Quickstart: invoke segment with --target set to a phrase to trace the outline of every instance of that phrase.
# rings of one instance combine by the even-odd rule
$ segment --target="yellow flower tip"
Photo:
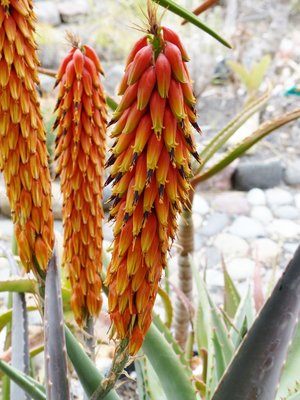
[[[150,104],[150,111],[152,122],[152,127],[154,132],[160,135],[162,131],[163,127],[164,111],[165,111],[166,99],[162,98],[156,90],[152,95],[151,97]]]

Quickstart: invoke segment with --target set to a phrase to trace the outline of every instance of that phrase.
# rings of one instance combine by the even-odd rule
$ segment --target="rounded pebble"
[[[293,203],[293,197],[291,193],[290,193],[286,190],[279,188],[274,188],[266,190],[266,194],[267,202],[271,207],[281,206],[282,205],[289,205]]]
[[[233,234],[242,238],[248,239],[253,238],[264,236],[265,232],[265,230],[262,224],[258,221],[254,219],[247,217],[243,216],[239,216],[233,223],[229,228],[229,232]]]
[[[265,225],[269,223],[273,220],[273,216],[271,211],[265,206],[254,206],[251,211],[250,216]]]
[[[262,206],[266,204],[266,198],[265,194],[263,190],[258,188],[252,188],[247,194],[247,199],[250,205],[255,206]]]
[[[222,233],[217,236],[217,237],[214,242],[215,247],[220,250],[224,257],[236,257],[241,256],[239,257],[245,256],[247,255],[249,250],[249,246],[247,242],[243,239],[239,237],[226,233]]]

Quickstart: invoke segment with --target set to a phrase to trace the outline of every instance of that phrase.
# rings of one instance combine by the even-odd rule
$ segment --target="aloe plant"
[[[73,395],[69,377],[73,370],[81,384],[86,398],[116,400],[120,398],[116,391],[119,376],[128,362],[135,362],[139,399],[206,400],[248,399],[270,400],[275,397],[278,388],[277,399],[298,400],[300,392],[297,364],[299,354],[300,328],[297,324],[300,308],[300,251],[299,249],[256,320],[249,290],[241,297],[224,264],[224,303],[221,308],[216,305],[207,289],[205,281],[192,261],[193,237],[191,211],[186,208],[183,214],[186,225],[181,224],[179,231],[181,250],[179,268],[182,275],[179,288],[172,287],[179,297],[175,306],[175,335],[172,330],[173,305],[167,292],[157,289],[165,310],[165,322],[155,313],[144,341],[137,355],[130,357],[128,331],[117,345],[111,367],[107,375],[103,376],[95,365],[93,354],[94,338],[92,334],[86,341],[79,339],[80,332],[68,317],[72,293],[66,279],[60,279],[60,263],[56,256],[56,249],[51,256],[52,240],[47,248],[42,238],[51,237],[52,217],[47,183],[44,183],[46,205],[36,215],[28,190],[24,190],[21,202],[13,205],[22,208],[21,216],[28,215],[30,208],[32,220],[23,227],[23,217],[17,220],[19,247],[22,261],[28,269],[42,265],[33,276],[25,277],[19,274],[22,267],[20,259],[5,251],[14,275],[0,282],[0,291],[12,292],[12,303],[7,311],[0,315],[0,330],[12,325],[12,346],[7,348],[12,360],[11,365],[0,359],[0,369],[11,381],[10,397],[5,387],[3,400],[16,399],[69,399]],[[300,117],[300,109],[266,122],[241,143],[228,151],[221,160],[206,169],[208,162],[246,120],[266,105],[269,95],[268,90],[247,103],[242,111],[221,131],[216,135],[202,152],[203,161],[191,183],[193,187],[214,175],[264,137],[279,127]],[[0,4],[0,18],[6,32],[2,65],[10,62],[10,43],[16,39],[16,33],[20,28],[25,38],[35,20],[30,2],[9,0]],[[45,344],[29,349],[27,325],[27,312],[37,308],[26,306],[26,293],[33,294],[44,322]],[[85,112],[83,127],[91,135],[93,124],[90,119],[98,110],[97,93],[89,90],[96,81],[93,67],[89,66],[91,74],[83,79],[83,96]],[[206,26],[192,13],[170,0],[156,0],[160,5],[197,26],[226,46],[230,46],[222,37]],[[74,51],[74,63],[68,69],[66,85],[63,89],[65,97],[61,105],[61,110],[67,126],[72,118],[63,111],[72,109],[67,87],[75,76],[78,81],[74,88],[80,92],[82,63]],[[31,377],[30,358],[44,350],[45,357],[45,378],[41,383],[38,377]],[[75,211],[64,223],[67,231],[68,220],[77,216],[77,207],[85,220],[84,211],[93,214],[92,210],[80,210],[81,199],[79,195],[75,200]],[[83,166],[89,156],[89,135],[85,136],[83,145],[85,149],[78,163]],[[202,369],[196,375],[191,362],[192,354],[196,348]],[[116,260],[103,251],[103,265],[113,271]],[[264,60],[254,71],[256,82],[260,80],[268,60]],[[78,303],[82,294],[86,294],[85,276],[82,276],[80,291],[76,293]],[[140,328],[139,314],[132,313],[130,324]],[[197,288],[197,304],[192,307],[193,296],[191,291],[193,280]],[[39,149],[44,157],[43,174],[48,177],[46,157],[40,144]],[[166,34],[180,46],[180,42],[175,34],[164,28]],[[63,125],[60,133],[63,138],[61,145],[66,151],[67,141]],[[15,168],[21,175],[22,184],[30,186],[21,168]],[[107,104],[115,110],[117,105],[108,95]],[[89,96],[92,92],[95,109],[91,113]],[[94,240],[93,224],[89,221],[90,240]],[[10,185],[13,181],[10,166],[9,160],[7,170]],[[184,81],[184,69],[176,70],[180,79]],[[11,89],[14,96],[19,93],[13,81]],[[84,232],[85,226],[77,230],[87,243]],[[0,122],[4,124],[6,118],[1,107]],[[159,38],[155,23],[152,27],[155,39]],[[19,48],[15,54],[17,64],[22,53]],[[83,53],[89,52],[96,61],[93,52],[87,45]],[[296,329],[296,334],[289,353],[288,346]],[[117,316],[114,316],[114,322],[122,334]],[[160,43],[154,41],[154,47],[159,54]],[[29,170],[36,176],[33,160]],[[103,271],[101,277],[104,283],[109,281]],[[109,288],[103,285],[104,295],[109,295]],[[15,107],[10,117],[18,119]],[[0,154],[3,158],[4,145],[1,140]],[[72,184],[78,189],[81,184],[75,179]],[[258,86],[253,81],[249,87],[256,90]],[[71,158],[67,151],[63,164]],[[146,224],[149,215],[144,215],[142,223]],[[89,320],[85,329],[92,333]],[[191,120],[197,128],[191,107]],[[26,63],[30,63],[30,55],[26,53]],[[78,249],[74,240],[74,258]],[[21,159],[26,158],[20,145]],[[116,279],[119,285],[122,280],[118,273]],[[157,125],[162,129],[162,122],[158,119]],[[91,148],[93,162],[97,159]],[[39,198],[34,197],[33,202],[39,204]],[[186,332],[190,323],[193,331]],[[155,108],[158,117],[162,110]],[[30,42],[32,53],[36,47]],[[193,104],[193,95],[187,93]],[[40,68],[40,72],[53,73]],[[162,92],[167,89],[160,83]],[[121,117],[116,111],[114,118]],[[87,279],[94,280],[92,273]],[[25,115],[26,104],[22,103]],[[77,144],[73,148],[76,154]],[[282,377],[278,386],[281,371]]]

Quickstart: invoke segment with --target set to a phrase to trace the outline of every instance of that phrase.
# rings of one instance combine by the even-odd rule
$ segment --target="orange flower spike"
[[[127,88],[117,108],[114,113],[116,115],[118,115],[118,113],[122,112],[131,106],[132,104],[135,100],[137,96],[138,90],[138,83],[135,83]]]
[[[184,102],[183,95],[180,83],[172,79],[171,81],[168,100],[169,101],[169,105],[172,112],[178,119],[185,119]]]
[[[152,133],[152,122],[151,117],[148,113],[142,117],[142,118],[137,128],[135,138],[133,149],[134,154],[139,155],[143,150],[149,138]]]
[[[84,63],[85,63],[83,54],[82,53],[79,49],[76,49],[73,55],[74,66],[77,80],[79,80],[82,78]]]
[[[159,93],[155,91],[152,95],[151,97],[150,104],[150,111],[152,122],[152,127],[157,136],[160,136],[163,128],[164,110],[165,112],[166,99],[162,98],[159,94]]]
[[[36,45],[34,41],[34,25],[35,17],[32,9],[27,3],[8,0],[0,3],[0,71],[0,83],[1,89],[0,114],[1,157],[0,168],[3,173],[8,197],[12,213],[21,261],[27,271],[32,270],[37,274],[36,266],[41,270],[46,270],[52,251],[54,240],[53,221],[50,217],[51,209],[50,175],[48,165],[45,134],[35,88],[37,81],[37,67],[39,63],[36,53]],[[47,220],[49,223],[47,229],[40,230],[40,226]],[[41,182],[50,189],[42,193]],[[40,221],[36,225],[36,220]]]
[[[141,240],[141,245],[143,253],[146,253],[149,249],[156,233],[157,224],[157,220],[154,214],[152,213],[151,213],[146,221],[142,231]]]
[[[158,91],[161,97],[164,98],[168,97],[169,87],[170,87],[171,75],[171,66],[169,61],[166,56],[162,53],[160,53],[157,59],[155,64],[155,68],[157,80],[157,85]]]
[[[116,219],[114,231],[115,238],[112,259],[107,273],[111,302],[109,310],[113,324],[113,334],[120,338],[127,337],[129,341],[129,351],[132,356],[137,352],[150,325],[152,311],[162,270],[166,265],[166,256],[175,234],[177,225],[176,221],[177,215],[188,202],[188,193],[190,189],[187,179],[190,173],[189,161],[190,155],[195,153],[190,124],[197,126],[194,115],[190,120],[190,112],[194,110],[194,101],[189,75],[183,60],[185,56],[183,47],[177,35],[171,31],[160,28],[155,18],[155,14],[151,8],[149,14],[150,26],[147,30],[147,37],[142,38],[134,47],[128,58],[127,66],[118,92],[123,96],[120,105],[111,123],[116,123],[111,136],[116,138],[112,155],[107,162],[107,166],[111,166],[111,174],[107,182],[113,182],[112,198],[114,202],[109,216]],[[121,295],[117,297],[116,288],[117,280]],[[124,267],[122,263],[126,263],[126,272]],[[132,97],[127,93],[135,93]]]
[[[88,57],[94,64],[98,72],[104,75],[104,73],[99,59],[95,51],[91,46],[87,45],[83,45],[83,48],[85,52],[86,57]]]
[[[176,118],[168,107],[166,107],[164,116],[164,120],[163,124],[164,124],[163,134],[162,134],[165,145],[168,151],[169,152],[170,152],[175,148],[176,144],[177,121]]]
[[[70,52],[64,59],[60,66],[56,75],[56,81],[55,86],[59,85],[58,84],[61,80],[66,71],[66,68],[69,63],[72,59],[73,57],[73,53]]]
[[[186,83],[187,82],[187,78],[184,67],[180,50],[177,46],[169,42],[167,42],[165,46],[164,53],[169,62],[170,63],[173,74],[175,76],[176,80],[182,83]]]
[[[133,62],[128,78],[128,84],[131,85],[137,81],[148,67],[149,67],[153,59],[153,50],[151,45],[147,45],[139,50],[136,54],[134,58]]]
[[[135,180],[134,189],[136,195],[139,196],[145,187],[147,175],[147,168],[146,155],[144,152],[138,159],[136,166]]]
[[[101,221],[103,214],[101,203],[102,191],[102,180],[105,152],[104,134],[106,125],[106,107],[99,76],[100,62],[96,60],[96,53],[85,46],[80,46],[75,39],[70,37],[73,47],[61,64],[58,80],[60,93],[57,105],[57,121],[55,125],[58,129],[56,144],[57,172],[60,176],[63,196],[64,248],[63,263],[68,270],[72,289],[76,295],[72,297],[71,303],[75,318],[78,324],[84,324],[89,315],[95,316],[99,314],[102,304],[101,293],[101,260],[102,234]],[[75,259],[76,265],[72,266]]]
[[[133,61],[138,51],[142,49],[143,47],[147,46],[147,36],[144,36],[136,42],[129,54],[126,61],[126,66],[128,69],[129,64]]]
[[[184,47],[181,42],[179,37],[176,32],[166,27],[162,27],[163,34],[166,41],[170,42],[178,47],[181,53],[182,59],[187,62],[189,59],[188,55]]]
[[[152,171],[152,172],[156,169],[157,163],[160,157],[161,152],[163,147],[163,140],[159,139],[154,135],[153,134],[149,141],[147,147],[147,171]]]
[[[196,103],[196,99],[193,92],[192,87],[190,82],[186,82],[188,83],[181,83],[181,87],[184,98],[188,104],[189,106],[194,107]]]
[[[168,171],[170,164],[170,157],[166,148],[167,147],[163,147],[157,164],[156,175],[156,180],[159,186],[165,186],[165,185],[167,178]]]
[[[130,109],[125,126],[123,130],[123,133],[129,133],[133,131],[136,128],[140,121],[142,117],[145,112],[145,110],[140,111],[140,110],[137,109],[137,102],[135,102],[130,108]]]
[[[138,90],[137,95],[137,107],[139,110],[143,110],[147,105],[151,96],[154,87],[156,82],[156,77],[155,70],[153,66],[150,66],[144,73],[140,79],[139,82]]]

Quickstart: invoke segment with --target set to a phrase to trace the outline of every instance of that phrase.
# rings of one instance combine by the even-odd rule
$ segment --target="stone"
[[[300,160],[294,160],[291,162],[287,161],[286,166],[284,173],[284,180],[286,184],[291,185],[299,185],[300,183]]]
[[[300,212],[296,207],[288,205],[284,205],[286,206],[281,206],[274,209],[273,212],[276,217],[280,219],[291,219],[293,220],[299,218],[300,214]]]
[[[229,218],[226,214],[220,213],[212,213],[208,218],[203,224],[203,225],[200,232],[201,234],[207,236],[211,236],[215,235],[224,229],[229,223]]]
[[[247,242],[243,239],[239,237],[226,233],[220,233],[216,238],[214,242],[214,246],[225,256],[223,257],[243,257],[247,255],[249,250],[249,246]]]
[[[281,188],[275,188],[271,189],[268,189],[266,192],[267,203],[273,208],[274,207],[284,205],[289,205],[293,203],[293,197],[291,193]]]
[[[253,188],[248,192],[246,197],[250,205],[255,206],[262,206],[266,204],[266,198],[265,194],[263,190],[258,188]]]
[[[54,217],[54,219],[62,220],[62,210],[63,198],[59,182],[53,181],[52,184],[52,205]]]
[[[13,229],[13,223],[11,219],[9,218],[2,218],[1,216],[0,221],[0,240],[9,240],[12,238],[14,230]]]
[[[203,218],[197,213],[193,213],[192,217],[193,225],[195,230],[200,230],[200,226],[201,227],[203,222]],[[200,233],[202,233],[202,228],[201,231]]]
[[[206,274],[206,282],[208,286],[213,286],[222,287],[224,286],[224,282],[223,273],[219,270],[211,269],[207,269]]]
[[[296,223],[293,221],[285,219],[276,219],[272,221],[272,222],[267,228],[268,232],[278,238],[282,238],[287,239],[289,238],[294,239],[300,235],[300,225]]]
[[[271,188],[280,184],[282,176],[282,165],[280,160],[276,159],[268,159],[266,160],[257,160],[253,161],[241,162],[237,167],[235,172],[233,176],[233,187],[238,190],[249,190],[253,188],[260,188],[262,189]]]
[[[11,211],[6,193],[6,190],[4,186],[0,186],[0,213],[5,216],[10,217],[11,215]]]
[[[116,94],[117,90],[117,88],[124,74],[124,65],[118,64],[112,66],[107,65],[106,67],[104,63],[103,62],[103,67],[105,71],[105,76],[102,80],[104,87],[107,92],[107,93]]]
[[[210,208],[207,202],[203,197],[198,194],[196,194],[194,195],[193,204],[193,212],[195,212],[201,215],[203,215],[207,214],[210,210]]]
[[[284,249],[286,252],[294,254],[297,249],[299,245],[299,243],[287,242],[283,244]]]
[[[264,225],[269,223],[273,220],[273,216],[271,211],[267,207],[263,206],[255,206],[257,207],[253,207],[250,214],[251,218],[252,218],[259,221]]]
[[[108,212],[111,206],[111,203],[108,203],[108,201],[112,194],[111,189],[111,185],[107,186],[104,186],[103,191],[103,195],[102,202],[104,211]]]
[[[52,1],[43,1],[41,2],[35,3],[34,7],[37,18],[39,22],[49,24],[55,26],[59,25],[61,24],[61,20],[59,11],[57,5]]]
[[[219,249],[218,249],[214,246],[208,246],[203,249],[202,248],[200,253],[199,251],[199,255],[195,253],[195,259],[200,260],[201,264],[207,268],[207,272],[209,269],[214,268],[221,263],[221,253]]]
[[[239,216],[233,223],[229,228],[229,232],[234,235],[247,239],[253,238],[260,237],[264,236],[265,232],[263,225],[258,221],[254,219],[244,216]]]
[[[268,238],[262,238],[256,240],[251,244],[251,248],[252,256],[255,261],[258,261],[263,263],[271,267],[278,259],[281,253],[281,249],[279,245],[275,242],[272,240]]]
[[[90,8],[88,2],[89,1],[81,0],[73,0],[71,1],[64,1],[59,3],[58,6],[58,10],[60,14],[60,16],[63,22],[67,23],[71,23],[78,22],[81,18],[83,16],[87,14],[88,14]]]
[[[297,208],[300,209],[300,192],[298,195],[297,193],[294,197],[294,201]]]
[[[243,193],[231,191],[232,192],[227,192],[217,195],[212,202],[212,207],[217,211],[222,212],[228,214],[248,214],[250,209],[249,210],[249,205]]]
[[[54,90],[53,89],[55,83],[55,79],[53,77],[47,76],[43,74],[39,74],[39,78],[40,82],[39,87],[42,93],[50,93]]]
[[[235,258],[229,261],[228,262],[225,258],[225,264],[227,268],[227,270],[231,278],[235,281],[240,281],[248,279],[252,279],[252,278],[254,274],[255,267],[255,263],[254,261],[247,258],[242,257],[240,258]]]

